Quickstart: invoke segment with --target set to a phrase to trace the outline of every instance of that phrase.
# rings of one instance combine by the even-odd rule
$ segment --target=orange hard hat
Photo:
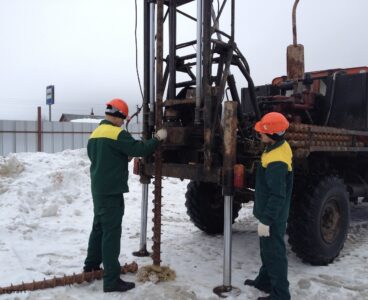
[[[129,111],[127,103],[123,100],[118,98],[115,98],[110,101],[106,103],[107,107],[105,111],[106,114],[122,118],[123,119],[129,118],[128,117],[128,115]]]
[[[264,115],[259,122],[256,123],[254,128],[258,133],[272,134],[284,132],[289,126],[289,123],[285,116],[280,113],[276,112],[271,112]]]

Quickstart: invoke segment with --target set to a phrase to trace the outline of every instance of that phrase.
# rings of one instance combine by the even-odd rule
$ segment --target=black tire
[[[335,176],[327,176],[318,180],[315,185],[312,184],[307,187],[307,191],[299,189],[299,194],[294,197],[289,218],[288,227],[289,243],[296,255],[304,261],[314,265],[326,265],[332,262],[339,254],[343,246],[346,239],[349,226],[350,216],[349,197],[345,185],[342,180]]]
[[[191,181],[187,186],[186,199],[185,204],[187,208],[187,213],[196,227],[209,234],[216,234],[223,233],[224,217],[224,199],[223,199],[221,186],[213,183]],[[233,222],[238,217],[238,213],[241,207],[241,203],[236,200],[240,200],[239,196],[235,195],[233,203]]]

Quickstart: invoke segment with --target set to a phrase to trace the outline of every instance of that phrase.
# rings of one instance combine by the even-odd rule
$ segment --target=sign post
[[[49,105],[49,121],[51,121],[51,105],[54,104],[54,86],[52,85],[50,85],[46,87],[46,105]]]

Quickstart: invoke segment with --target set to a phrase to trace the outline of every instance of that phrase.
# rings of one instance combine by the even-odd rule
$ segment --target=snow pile
[[[53,277],[79,273],[83,267],[93,215],[92,199],[90,194],[89,161],[84,148],[54,154],[38,153],[23,153],[0,157],[0,254],[1,267],[0,287]],[[0,300],[9,299],[49,300],[53,299],[64,300],[130,299],[141,300],[215,300],[219,298],[211,291],[214,287],[222,284],[223,240],[222,235],[208,236],[192,225],[187,215],[184,203],[187,181],[182,181],[171,178],[163,178],[162,246],[162,264],[170,267],[176,274],[175,280],[156,284],[149,282],[140,282],[135,274],[122,275],[125,280],[136,282],[136,288],[124,294],[103,294],[101,281],[32,292],[0,296]],[[335,263],[324,267],[316,267],[304,264],[288,249],[289,263],[289,276],[292,299],[304,300],[335,299],[347,300],[354,299],[368,299],[368,230],[363,225],[352,229],[342,253]],[[256,234],[256,221],[252,215],[252,204],[245,204],[233,227],[232,284],[241,289],[242,293],[237,299],[255,299],[264,294],[253,288],[243,286],[244,278],[254,278],[258,272],[260,265],[258,238]],[[152,259],[133,257],[131,252],[139,250],[141,194],[142,189],[137,176],[131,175],[129,184],[131,193],[125,195],[125,212],[122,235],[120,260],[122,264],[137,261],[139,267],[151,265]],[[150,193],[148,224],[148,237],[152,237],[152,193]],[[149,238],[147,250],[151,251],[152,242]]]
[[[4,157],[0,156],[0,175],[5,176],[10,176],[15,175],[21,173],[24,169],[24,168],[23,164],[19,162],[19,161],[14,154],[12,154],[7,157]]]

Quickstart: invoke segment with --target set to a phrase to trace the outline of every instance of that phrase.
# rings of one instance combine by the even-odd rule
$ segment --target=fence
[[[43,121],[39,122],[35,121],[0,121],[0,155],[4,156],[10,153],[25,152],[33,152],[40,151],[52,153],[62,151],[66,149],[76,149],[86,147],[89,135],[99,125],[94,123],[80,123],[58,122]]]
[[[57,122],[43,121],[16,121],[0,120],[0,155],[4,156],[10,153],[27,152],[35,152],[39,151],[51,153],[59,152],[68,149],[76,149],[86,147],[88,139],[91,133],[98,125],[98,123]],[[141,124],[134,123],[132,122],[129,126],[129,130],[133,136],[138,139],[141,135]]]

